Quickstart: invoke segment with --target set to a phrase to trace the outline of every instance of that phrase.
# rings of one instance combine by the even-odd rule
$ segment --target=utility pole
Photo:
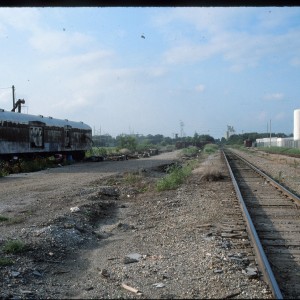
[[[12,85],[12,89],[13,103],[13,107],[15,107],[15,89],[14,85]]]
[[[270,120],[270,148],[271,146],[271,118]]]
[[[183,137],[183,129],[184,125],[183,121],[180,121],[180,129],[181,137]]]

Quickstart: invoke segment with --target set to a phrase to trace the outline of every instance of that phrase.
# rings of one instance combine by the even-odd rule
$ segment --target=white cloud
[[[39,9],[33,8],[1,8],[0,11],[0,25],[1,27],[1,22],[3,27],[8,27],[6,26],[12,27],[19,30],[25,31],[38,29],[38,25],[40,20],[40,14]]]
[[[108,59],[112,59],[114,57],[114,53],[111,51],[101,50],[96,51],[84,53],[83,54],[63,56],[64,57],[53,58],[47,59],[41,63],[41,68],[44,70],[51,70],[51,71],[59,69],[66,69],[70,70],[70,69],[74,71],[75,68],[80,67],[85,68],[92,67],[100,63],[101,64],[106,63]]]
[[[147,69],[146,68],[145,73],[149,75],[147,76],[154,77],[160,77],[164,76],[167,72],[167,69],[163,67],[151,67]]]
[[[268,119],[267,114],[265,111],[262,111],[256,114],[255,115],[256,119],[261,122],[264,121],[266,121]]]
[[[282,120],[286,119],[286,113],[285,112],[281,112],[277,114],[276,114],[274,118],[276,120]]]
[[[282,100],[284,98],[284,94],[282,93],[277,92],[275,93],[271,93],[264,95],[263,99],[264,98],[266,100],[276,100],[276,101],[278,100]]]
[[[86,35],[76,32],[72,33],[64,31],[55,31],[37,30],[29,40],[30,44],[37,50],[43,53],[57,53],[55,54],[65,53],[77,47],[82,47],[91,42],[92,38]]]
[[[300,57],[296,57],[292,59],[290,63],[291,63],[292,66],[296,67],[300,66]]]
[[[164,61],[169,64],[174,64],[195,63],[211,59],[218,56],[224,59],[229,65],[229,69],[233,71],[238,72],[248,68],[253,68],[258,66],[268,60],[275,62],[284,62],[289,59],[293,65],[297,65],[299,60],[294,58],[298,56],[300,45],[300,30],[296,29],[286,29],[270,33],[270,28],[280,28],[279,24],[286,24],[289,20],[290,15],[295,17],[296,13],[273,9],[273,15],[268,12],[268,8],[188,8],[184,9],[180,8],[176,8],[155,19],[156,23],[163,27],[165,38],[169,35],[173,36],[174,43],[169,39],[170,47],[163,55]],[[188,24],[193,28],[190,32],[194,29],[195,33],[190,35],[184,33],[186,29],[182,29]],[[170,26],[177,22],[182,22],[182,27]],[[271,19],[271,21],[265,21],[266,18]]]
[[[203,92],[205,90],[205,86],[202,84],[198,84],[200,85],[195,86],[195,90],[198,92]]]
[[[0,92],[0,108],[7,108],[7,106],[8,104],[12,106],[12,89],[10,88],[5,88],[1,87]]]
[[[165,52],[163,56],[165,61],[169,64],[192,63],[199,61],[202,61],[210,58],[221,50],[215,47],[215,44],[202,45],[198,45],[187,43],[180,46],[176,46]]]

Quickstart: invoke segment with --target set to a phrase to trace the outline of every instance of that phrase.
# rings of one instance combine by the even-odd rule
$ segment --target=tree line
[[[223,138],[219,139],[216,139],[211,136],[207,134],[201,134],[201,135],[196,132],[194,136],[178,137],[178,134],[173,138],[165,136],[161,134],[152,135],[152,134],[145,135],[139,134],[121,134],[115,137],[115,138],[108,134],[102,135],[93,135],[93,145],[96,147],[111,147],[126,148],[130,150],[141,150],[146,149],[163,147],[171,145],[175,146],[179,144],[187,146],[198,146],[207,143],[226,145],[243,145],[245,140],[250,140],[253,142],[260,138],[266,138],[270,137],[270,133],[260,133],[254,132],[239,134],[235,134],[231,135],[228,139]],[[273,133],[272,136],[280,137],[284,138],[293,136],[292,134],[288,135],[281,133]]]

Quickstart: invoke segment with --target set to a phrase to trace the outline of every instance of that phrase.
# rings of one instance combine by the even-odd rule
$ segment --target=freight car
[[[252,141],[253,140],[247,139],[245,140],[244,141],[244,146],[247,147],[252,147]]]
[[[75,159],[84,159],[85,151],[90,149],[92,145],[92,128],[82,122],[75,122],[67,120],[56,119],[51,117],[38,116],[6,111],[0,108],[0,156],[3,158],[9,158],[16,156],[30,157],[39,155],[42,156],[50,156],[58,153],[67,155],[71,155]]]

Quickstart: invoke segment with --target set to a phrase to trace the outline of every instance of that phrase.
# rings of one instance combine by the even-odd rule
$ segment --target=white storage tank
[[[294,140],[297,141],[295,140],[300,140],[300,109],[296,109],[295,111],[294,109]]]

